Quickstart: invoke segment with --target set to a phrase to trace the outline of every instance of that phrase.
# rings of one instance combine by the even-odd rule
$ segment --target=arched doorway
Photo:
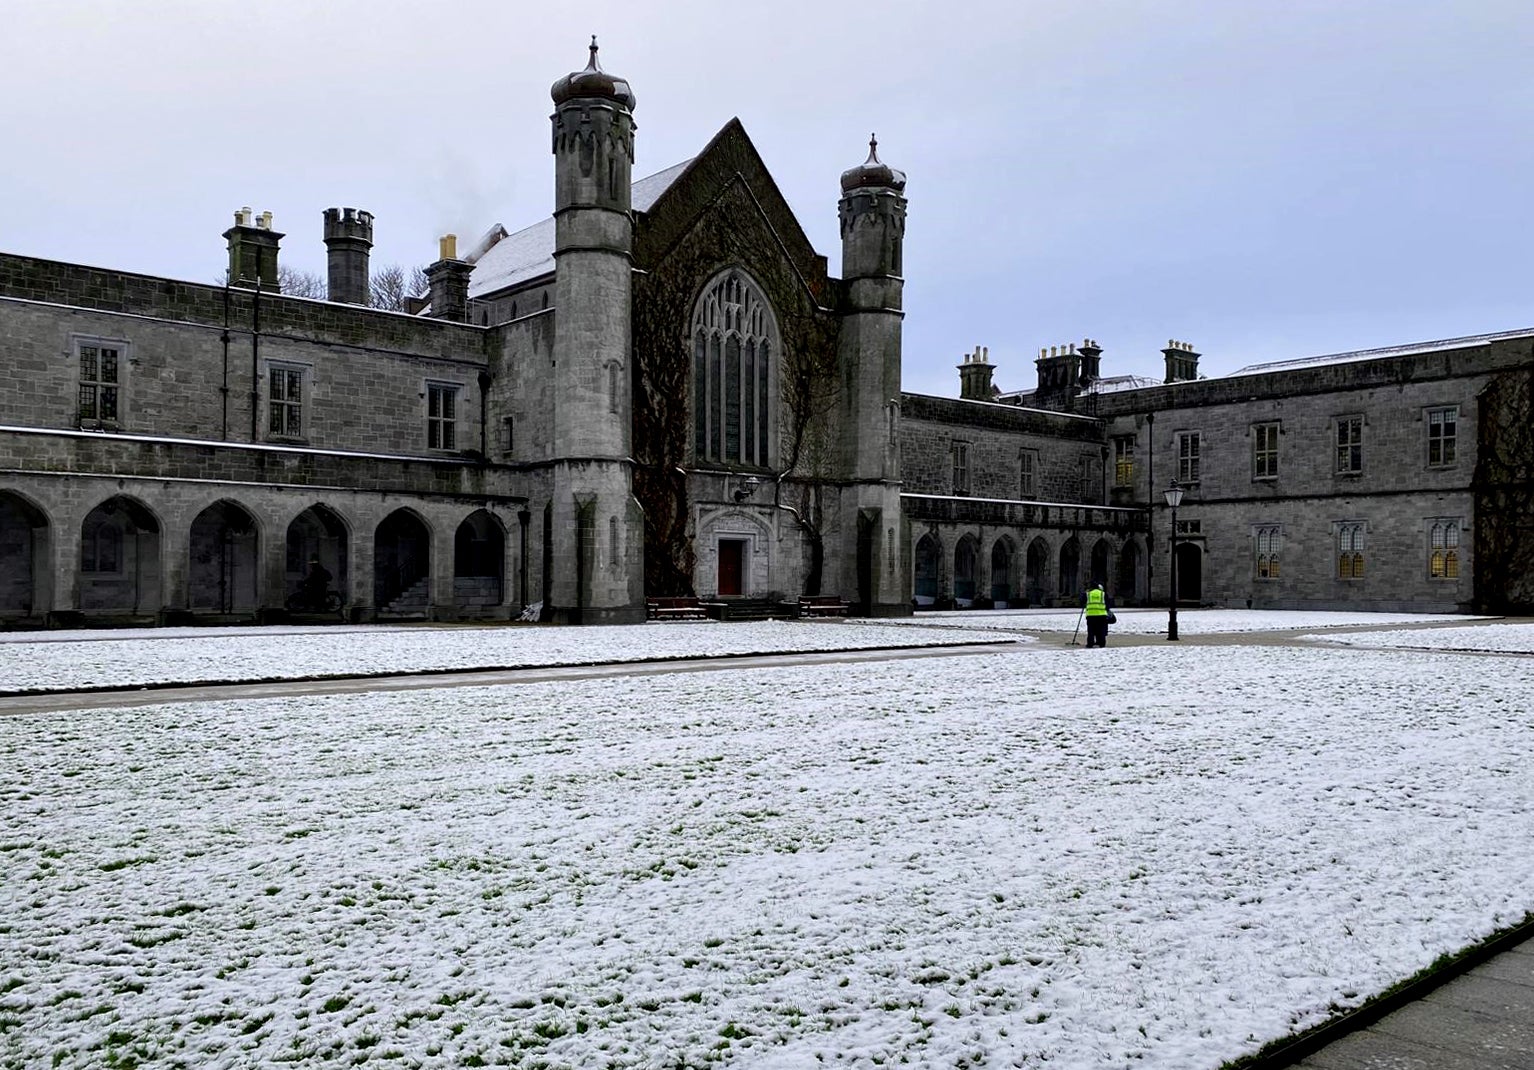
[[[1093,546],[1090,557],[1090,583],[1107,585],[1109,569],[1109,547],[1107,539],[1099,539]]]
[[[991,555],[991,570],[990,599],[1000,607],[1012,600],[1013,583],[1011,574],[1013,555],[1011,543],[1006,537],[997,539],[992,548]]]
[[[1046,579],[1049,556],[1049,548],[1043,537],[1037,537],[1028,544],[1026,556],[1026,598],[1030,605],[1042,605],[1046,597]]]
[[[940,547],[937,539],[930,531],[918,541],[915,552],[914,589],[915,601],[920,605],[932,605],[937,599],[939,592],[939,575]]]
[[[424,521],[408,509],[398,509],[384,519],[376,529],[374,554],[375,568],[374,601],[379,613],[394,616],[425,616],[431,603],[430,576],[430,533]]]
[[[1115,599],[1124,605],[1139,600],[1140,551],[1137,543],[1130,539],[1121,549],[1118,560],[1117,580],[1113,593]]]
[[[81,612],[119,616],[156,613],[161,606],[160,525],[148,508],[135,499],[120,495],[108,499],[91,510],[82,522],[79,597]]]
[[[341,595],[343,602],[349,600],[348,551],[348,533],[346,525],[333,510],[322,504],[316,504],[299,513],[290,523],[287,530],[284,578],[284,597],[296,594],[309,570],[309,562],[315,558],[331,576],[330,587]]]
[[[502,604],[504,584],[505,536],[500,521],[485,510],[481,509],[469,515],[456,529],[454,544],[454,605],[461,607],[492,607]]]
[[[976,575],[977,567],[977,541],[973,535],[965,535],[956,545],[954,557],[954,596],[956,601],[971,603],[975,597],[977,589]]]
[[[1200,602],[1202,597],[1202,551],[1198,545],[1188,542],[1179,542],[1176,549],[1177,575],[1177,599],[1179,603]]]
[[[45,615],[50,605],[46,589],[51,576],[51,566],[48,517],[40,508],[18,494],[0,491],[0,618],[18,619]]]
[[[258,526],[252,514],[234,501],[222,500],[206,508],[193,520],[190,530],[189,608],[193,612],[225,615],[252,613],[258,608]]]
[[[1062,545],[1059,558],[1058,593],[1073,602],[1080,593],[1080,568],[1081,562],[1080,547],[1076,538],[1072,537]]]

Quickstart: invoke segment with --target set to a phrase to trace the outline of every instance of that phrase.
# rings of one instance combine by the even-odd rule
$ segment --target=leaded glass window
[[[773,361],[778,345],[774,316],[759,289],[742,271],[730,270],[715,280],[704,292],[694,312],[691,328],[694,448],[697,460],[761,467],[770,467],[770,431],[773,410],[771,385],[775,371]]]

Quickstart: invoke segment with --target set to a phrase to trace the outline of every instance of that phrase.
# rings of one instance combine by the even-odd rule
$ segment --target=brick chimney
[[[373,218],[370,213],[352,208],[324,210],[324,239],[328,253],[328,297],[331,301],[363,305],[370,304],[369,252],[373,242]]]
[[[1169,383],[1194,380],[1198,378],[1198,361],[1201,354],[1195,351],[1190,343],[1173,340],[1169,340],[1166,348],[1162,350],[1165,360],[1165,369],[1164,382]]]
[[[456,235],[448,234],[439,240],[439,259],[424,270],[430,283],[431,317],[465,323],[468,317],[468,289],[473,266],[457,258]]]
[[[1093,382],[1101,378],[1100,361],[1102,350],[1098,343],[1092,339],[1085,339],[1080,345],[1078,352],[1080,357],[1079,374],[1079,384],[1082,389],[1086,389]]]
[[[272,230],[272,215],[269,211],[262,213],[252,221],[252,212],[248,206],[235,212],[235,225],[224,233],[229,252],[228,282],[232,286],[256,288],[258,284],[263,291],[280,292],[278,277],[278,255],[280,242],[284,235]]]
[[[987,401],[992,400],[996,391],[992,384],[993,368],[988,359],[988,347],[977,346],[972,354],[965,354],[962,363],[957,366],[960,373],[961,399]]]

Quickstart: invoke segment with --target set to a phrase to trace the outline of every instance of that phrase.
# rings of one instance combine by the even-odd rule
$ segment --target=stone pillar
[[[839,214],[841,228],[844,311],[840,327],[838,357],[843,387],[838,475],[845,483],[839,495],[836,540],[826,545],[829,594],[841,594],[863,614],[877,616],[910,615],[906,570],[899,562],[891,569],[891,541],[899,553],[901,511],[898,430],[901,377],[903,305],[903,240],[906,220],[905,175],[878,159],[876,139],[871,139],[868,160],[842,174]]]
[[[568,623],[618,623],[644,620],[643,514],[632,493],[630,355],[632,262],[631,172],[634,152],[633,94],[625,81],[600,70],[594,38],[587,68],[559,80],[550,92],[556,107],[552,119],[556,206],[552,477],[547,617]]]

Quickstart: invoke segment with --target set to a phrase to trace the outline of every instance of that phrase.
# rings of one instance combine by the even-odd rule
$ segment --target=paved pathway
[[[1305,1070],[1534,1070],[1534,939],[1530,939],[1372,1024],[1325,1047],[1291,1066]]]

